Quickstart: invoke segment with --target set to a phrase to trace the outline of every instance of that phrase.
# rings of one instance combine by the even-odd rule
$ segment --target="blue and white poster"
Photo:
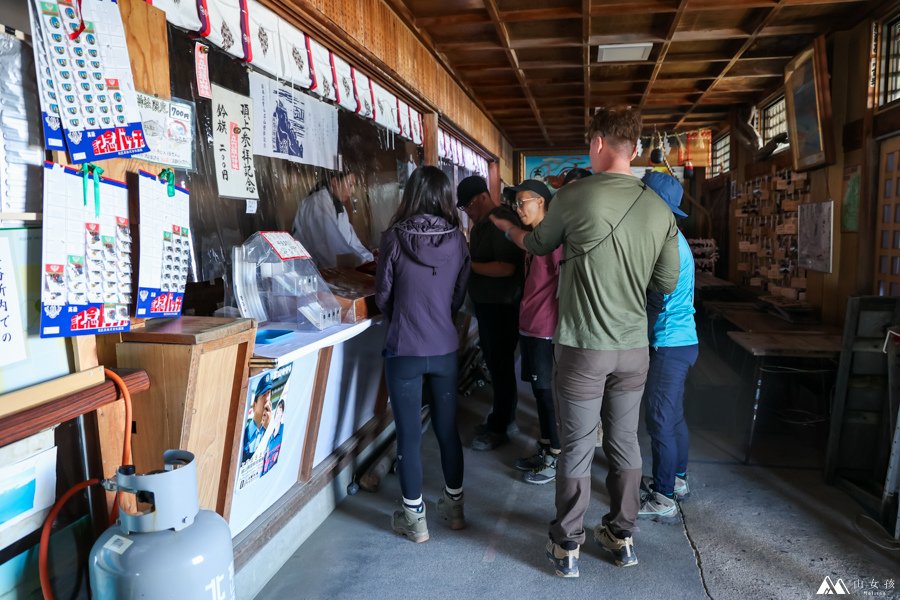
[[[181,315],[184,293],[191,262],[189,227],[189,193],[187,189],[169,183],[164,179],[144,171],[139,171],[139,226],[140,234],[138,290],[135,315],[142,318],[177,317]]]
[[[253,150],[257,154],[335,170],[338,168],[338,127],[337,108],[300,91],[282,84],[259,73],[250,73],[250,93],[257,122],[254,129]]]
[[[131,238],[127,187],[126,183],[47,161],[44,168],[44,186],[42,258],[41,314],[40,337],[64,337],[126,331],[130,328],[130,316],[132,268],[131,263]]]
[[[148,151],[137,102],[125,34],[116,0],[97,0],[85,4],[71,0],[32,0],[29,4],[40,92],[45,148],[52,150],[68,150],[71,162],[78,164],[101,159],[130,156]]]

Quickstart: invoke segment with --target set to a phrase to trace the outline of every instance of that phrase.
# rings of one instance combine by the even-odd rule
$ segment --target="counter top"
[[[383,320],[382,316],[374,319],[367,319],[354,323],[343,324],[320,331],[294,331],[269,344],[257,344],[254,349],[254,359],[270,359],[275,363],[271,366],[279,366],[292,362],[298,358],[326,347],[336,345],[360,334],[374,325],[380,324]],[[290,323],[276,323],[261,324],[260,330],[273,329],[293,329],[294,325]]]

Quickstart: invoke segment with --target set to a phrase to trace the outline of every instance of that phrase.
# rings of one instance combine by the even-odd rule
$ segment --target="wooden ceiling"
[[[596,106],[616,104],[640,105],[646,126],[680,130],[721,126],[733,106],[756,101],[779,86],[785,64],[817,35],[852,26],[885,0],[386,0],[468,90],[516,148],[583,147],[586,120]],[[646,61],[597,63],[597,45],[650,42],[654,45]]]

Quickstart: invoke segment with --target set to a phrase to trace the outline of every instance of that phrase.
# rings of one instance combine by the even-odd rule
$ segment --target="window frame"
[[[713,138],[710,152],[711,156],[711,163],[708,178],[717,177],[721,175],[726,175],[733,170],[733,166],[731,158],[731,130],[729,128]],[[728,167],[720,172],[713,173],[713,169],[716,169],[717,155],[716,150],[717,144],[722,140],[727,140],[727,153],[728,159],[727,161]]]
[[[877,44],[877,53],[876,60],[877,70],[875,84],[875,107],[877,111],[887,110],[895,107],[900,106],[900,41],[898,41],[896,55],[890,52],[890,40],[888,34],[892,27],[896,27],[900,37],[900,11],[896,11],[877,21],[877,31],[880,38]],[[890,91],[888,87],[888,79],[892,73],[888,70],[890,61],[894,57],[898,68],[894,73],[898,79],[898,87],[894,92],[898,95],[890,101],[888,95]]]
[[[783,118],[782,129],[775,133],[788,132],[786,94],[784,88],[780,88],[777,92],[769,96],[762,102],[757,105],[759,127],[758,131],[764,147],[772,138],[766,136],[769,116],[766,112],[778,104],[782,104],[782,112]],[[787,143],[781,144],[774,150],[773,155],[787,150],[790,146],[790,138]]]

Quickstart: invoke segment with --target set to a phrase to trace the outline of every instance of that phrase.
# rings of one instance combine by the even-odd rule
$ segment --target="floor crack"
[[[681,516],[681,520],[683,532],[690,544],[692,548],[702,585],[707,598],[714,600],[707,584],[703,568],[702,558],[698,546],[690,534],[687,523],[687,519],[683,509],[679,505],[679,512]]]

